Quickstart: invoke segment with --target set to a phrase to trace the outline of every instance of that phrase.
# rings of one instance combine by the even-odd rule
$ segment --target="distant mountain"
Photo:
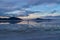
[[[22,19],[14,17],[9,17],[11,18],[0,18],[0,20],[22,20]]]
[[[32,21],[39,22],[46,22],[53,21],[51,19],[47,19],[39,18],[34,18],[36,19],[32,19]]]
[[[18,23],[24,21],[22,19],[14,17],[9,17],[11,18],[0,18],[0,23],[4,23],[8,22],[12,24]]]
[[[60,19],[60,16],[47,16],[45,17],[43,18],[45,19]]]
[[[50,20],[50,19],[38,18],[36,18],[34,19],[32,20]]]
[[[7,20],[23,20],[21,18],[11,17]]]

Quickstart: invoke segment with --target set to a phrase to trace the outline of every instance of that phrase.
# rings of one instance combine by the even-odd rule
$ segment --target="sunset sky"
[[[0,0],[0,16],[19,16],[23,18],[28,18],[26,17],[33,18],[39,18],[43,16],[59,16],[60,14],[60,0]]]

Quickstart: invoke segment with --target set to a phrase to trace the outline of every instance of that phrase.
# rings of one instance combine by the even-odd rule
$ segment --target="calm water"
[[[15,24],[5,23],[0,23],[0,40],[60,40],[60,20],[53,20],[55,21],[45,22],[40,22],[28,21],[30,22],[26,21],[23,21],[19,23]]]

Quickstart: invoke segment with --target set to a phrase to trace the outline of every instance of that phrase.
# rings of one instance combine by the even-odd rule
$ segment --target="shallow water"
[[[45,22],[38,22],[28,21],[30,22],[26,21],[23,21],[19,23],[15,24],[5,23],[0,23],[0,40],[60,40],[60,21],[56,20],[55,21]]]

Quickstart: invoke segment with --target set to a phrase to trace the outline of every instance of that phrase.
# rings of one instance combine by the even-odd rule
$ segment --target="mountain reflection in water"
[[[8,29],[12,30],[25,30],[25,28],[29,30],[31,27],[32,29],[30,30],[34,29],[32,30],[38,30],[42,31],[45,30],[43,31],[47,30],[51,30],[49,31],[54,30],[60,30],[60,22],[53,21],[49,22],[38,22],[40,23],[33,21],[21,21],[23,22],[14,23],[16,22],[12,23],[9,22],[5,23],[0,23],[0,30],[3,29],[10,30]],[[22,29],[22,28],[23,28],[24,29]]]
[[[60,20],[56,21],[55,19],[55,21],[45,22],[38,22],[40,23],[33,21],[24,21],[17,23],[13,24],[9,23],[0,23],[0,40],[60,40],[60,21],[59,23]]]

